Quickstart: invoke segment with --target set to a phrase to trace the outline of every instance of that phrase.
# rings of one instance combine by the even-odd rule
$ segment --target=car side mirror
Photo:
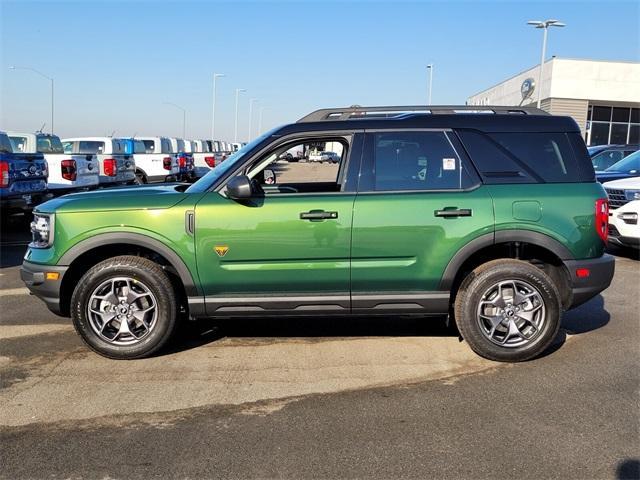
[[[247,200],[251,198],[253,194],[252,183],[250,179],[245,175],[241,175],[233,178],[227,183],[226,188],[226,194],[228,198],[235,200]]]

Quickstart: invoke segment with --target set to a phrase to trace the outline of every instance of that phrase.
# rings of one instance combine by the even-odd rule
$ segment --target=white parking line
[[[29,294],[29,290],[24,287],[20,287],[22,288],[2,289],[0,291],[0,297],[6,296],[27,295]]]

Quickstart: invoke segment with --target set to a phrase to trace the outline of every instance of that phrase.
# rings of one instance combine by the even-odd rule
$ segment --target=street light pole
[[[543,29],[543,40],[540,67],[538,73],[538,81],[536,87],[538,91],[537,98],[537,108],[541,108],[542,81],[546,51],[548,28],[553,26],[558,27],[563,27],[567,25],[555,19],[550,19],[543,21],[528,21],[527,24],[533,26],[538,29]]]
[[[234,143],[237,143],[238,139],[238,106],[239,94],[242,92],[246,92],[246,89],[242,89],[236,88],[235,93],[235,114],[234,135]]]
[[[253,105],[256,101],[257,103],[257,99],[253,98],[251,98],[249,104],[249,132],[248,137],[249,137],[247,141],[250,141],[252,138],[252,125]]]
[[[163,104],[170,105],[182,110],[183,114],[183,125],[182,138],[185,139],[186,137],[186,109],[174,103],[170,102],[163,102]]]
[[[51,134],[55,133],[54,132],[54,79],[35,69],[30,67],[10,66],[9,68],[13,70],[28,70],[33,72],[49,80],[51,88]]]
[[[432,92],[433,72],[433,64],[429,64],[428,63],[427,68],[429,71],[429,78],[428,99],[428,104],[431,105],[432,103]]]
[[[213,73],[213,81],[212,104],[212,110],[211,133],[211,140],[213,141],[215,138],[215,118],[216,96],[216,79],[220,77],[224,77],[226,75],[218,73]]]
[[[264,105],[263,107],[260,107],[259,116],[258,135],[261,135],[262,133],[262,128],[263,114],[265,109]]]

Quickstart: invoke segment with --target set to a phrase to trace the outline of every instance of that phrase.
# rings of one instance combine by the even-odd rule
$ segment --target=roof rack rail
[[[415,105],[413,106],[384,106],[366,107],[356,106],[341,108],[337,108],[319,109],[299,119],[297,123],[323,121],[346,120],[365,117],[370,118],[386,118],[401,117],[406,114],[420,113],[429,114],[456,114],[460,113],[499,114],[544,115],[548,115],[548,113],[535,107],[505,106],[439,105],[440,106],[428,105]]]

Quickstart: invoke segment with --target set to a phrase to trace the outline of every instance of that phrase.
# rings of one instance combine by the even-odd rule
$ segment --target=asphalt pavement
[[[188,323],[170,347],[154,358],[136,361],[108,361],[88,351],[65,318],[56,317],[23,289],[18,270],[27,240],[13,225],[2,231],[0,288],[0,478],[389,478],[488,479],[517,478],[640,479],[640,262],[625,252],[617,251],[616,273],[612,287],[586,304],[564,315],[560,336],[542,357],[520,364],[501,364],[480,359],[438,319],[390,318],[291,319]]]

